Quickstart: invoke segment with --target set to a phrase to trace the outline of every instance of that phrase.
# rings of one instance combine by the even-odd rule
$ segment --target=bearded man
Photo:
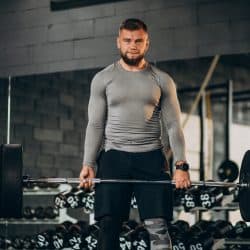
[[[185,152],[185,145],[183,133],[180,122],[180,108],[173,79],[166,73],[153,66],[144,58],[149,46],[149,36],[146,24],[138,19],[127,19],[120,26],[117,41],[117,46],[120,52],[120,59],[96,74],[92,81],[88,112],[89,119],[86,131],[83,164],[80,176],[81,186],[87,188],[92,186],[91,178],[114,179],[169,180],[170,176],[166,169],[166,160],[164,152],[164,137],[168,136],[169,143],[172,150],[176,167],[173,178],[176,182],[176,188],[186,188],[190,185],[190,181]],[[132,194],[136,196],[140,218],[149,232],[151,241],[151,250],[168,250],[172,248],[167,226],[168,221],[172,220],[173,205],[172,200],[172,184],[159,184],[155,185],[145,184],[117,184],[97,184],[95,198],[95,219],[100,222],[100,230],[98,244],[98,250],[119,250],[119,235],[122,222],[128,219]],[[94,167],[97,163],[97,172],[95,173]],[[86,178],[90,181],[85,182]]]

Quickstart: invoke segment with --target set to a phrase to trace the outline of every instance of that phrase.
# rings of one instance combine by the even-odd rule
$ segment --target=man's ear
[[[119,37],[117,37],[116,44],[117,44],[117,48],[120,49],[120,41]]]
[[[149,39],[147,39],[146,44],[146,51],[148,51],[150,43]]]

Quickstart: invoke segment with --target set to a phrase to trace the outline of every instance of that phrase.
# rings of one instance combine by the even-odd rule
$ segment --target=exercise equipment
[[[0,185],[0,217],[5,218],[20,218],[22,215],[22,189],[23,183],[61,183],[79,184],[80,182],[79,178],[31,178],[22,176],[22,146],[18,144],[7,144],[1,145],[0,162],[0,176],[1,180]],[[232,187],[239,187],[239,206],[242,218],[246,221],[250,221],[250,149],[245,154],[241,165],[240,176],[240,183],[212,181],[193,181],[191,185],[193,186],[210,187],[223,187],[227,188]],[[148,180],[118,179],[104,179],[94,178],[90,180],[95,184],[110,183],[114,184],[119,183],[144,184],[153,185],[167,184],[174,185],[176,181],[168,180],[162,180],[158,181]],[[83,182],[89,181],[87,178]]]
[[[68,230],[68,245],[70,249],[87,249],[87,243],[85,239],[88,235],[88,223],[85,221],[79,221],[76,223],[71,225]]]
[[[187,212],[194,208],[199,206],[200,204],[200,198],[199,200],[201,188],[197,186],[193,186],[184,193],[182,201],[184,209]]]

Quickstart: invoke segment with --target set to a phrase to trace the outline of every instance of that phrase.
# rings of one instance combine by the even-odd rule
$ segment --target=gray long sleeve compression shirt
[[[144,152],[158,149],[163,147],[163,140],[168,141],[173,152],[174,160],[186,160],[185,153],[185,145],[183,133],[180,122],[180,107],[177,97],[175,84],[171,77],[166,73],[151,65],[140,71],[133,72],[123,69],[118,61],[96,74],[92,81],[88,112],[89,119],[86,131],[84,150],[84,156],[83,165],[94,167],[100,149],[103,145],[105,150],[113,149],[130,152]]]

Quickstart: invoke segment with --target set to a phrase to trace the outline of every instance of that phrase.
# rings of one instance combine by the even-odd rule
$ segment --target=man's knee
[[[108,230],[110,230],[110,229],[115,227],[116,228],[122,227],[121,226],[122,222],[120,218],[119,218],[115,216],[108,215],[101,217],[99,221],[100,227],[104,228]]]
[[[150,237],[151,245],[151,250],[171,250],[172,248],[171,239],[168,232],[168,228],[166,220],[162,218],[153,218],[151,219],[146,219],[144,222],[144,224],[149,233]]]

